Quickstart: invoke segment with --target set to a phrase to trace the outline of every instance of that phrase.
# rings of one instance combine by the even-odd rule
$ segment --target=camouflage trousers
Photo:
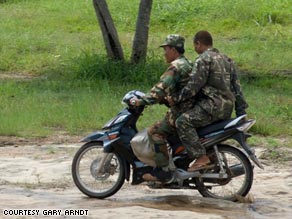
[[[173,115],[169,110],[166,115],[162,120],[155,123],[150,127],[148,129],[148,133],[150,142],[154,145],[155,157],[154,157],[156,164],[157,167],[167,167],[169,163],[169,158],[167,146],[167,142],[166,140],[168,135],[177,135],[177,133],[175,127],[175,119]]]
[[[154,146],[155,156],[155,160],[157,167],[164,167],[168,166],[169,160],[168,156],[167,143],[167,136],[177,136],[181,141],[183,145],[187,151],[190,158],[194,159],[206,154],[206,149],[200,144],[199,137],[196,131],[196,128],[205,126],[217,121],[226,119],[230,118],[232,111],[233,106],[231,101],[230,103],[224,104],[222,108],[217,110],[213,110],[212,114],[203,109],[202,105],[195,105],[190,109],[182,113],[181,113],[176,110],[173,111],[169,110],[163,120],[157,122],[151,126],[148,130],[149,139]]]
[[[177,132],[182,143],[185,147],[188,153],[189,157],[193,159],[198,158],[206,154],[205,148],[200,144],[199,137],[197,133],[196,128],[205,126],[222,119],[230,118],[232,110],[232,105],[227,107],[227,110],[218,112],[218,114],[214,114],[212,115],[204,110],[200,105],[195,105],[193,108],[185,112],[179,116],[176,120],[175,124]]]

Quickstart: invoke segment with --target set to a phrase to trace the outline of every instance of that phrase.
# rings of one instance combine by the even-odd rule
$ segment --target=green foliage
[[[139,89],[145,92],[150,88],[142,87],[138,87],[133,85],[123,86],[117,83],[113,86],[106,81],[101,80],[92,82],[86,81],[74,81],[69,82],[48,80],[44,79],[32,79],[34,80],[22,81],[8,80],[0,81],[0,95],[1,99],[0,106],[1,110],[0,117],[0,135],[31,136],[46,136],[61,131],[65,131],[71,134],[78,134],[99,129],[123,107],[120,103],[123,96],[128,90]],[[146,114],[146,119],[141,121],[140,126],[145,127],[149,125],[149,121],[155,121],[155,119],[161,118],[162,112],[157,106],[155,112]]]
[[[248,108],[249,117],[255,118],[257,121],[256,125],[254,126],[252,130],[257,133],[267,135],[290,135],[292,132],[292,111],[291,84],[292,80],[291,77],[281,77],[277,76],[269,77],[257,76],[253,76],[252,78],[241,80],[244,85],[243,89],[249,104],[249,110]]]
[[[241,0],[237,1],[229,0],[224,1],[214,0],[207,1],[203,0],[193,1],[166,0],[162,1],[153,1],[149,38],[149,52],[154,59],[162,52],[156,48],[168,33],[180,33],[186,37],[186,45],[187,55],[193,59],[192,38],[195,32],[201,29],[208,29],[213,34],[216,47],[232,56],[244,70],[250,72],[257,71],[267,73],[275,71],[285,71],[292,68],[289,52],[292,48],[291,33],[291,12],[292,2],[288,0],[275,1],[255,0]],[[0,10],[0,71],[12,71],[29,72],[35,74],[60,74],[73,64],[76,57],[84,58],[84,51],[90,51],[88,55],[95,54],[104,57],[105,53],[102,37],[91,0],[60,1],[38,0],[11,0],[2,2]],[[131,49],[136,23],[139,1],[133,0],[126,1],[118,0],[107,0],[108,4],[118,32],[126,57],[130,56]],[[154,57],[151,52],[156,53]]]
[[[159,46],[167,34],[179,33],[186,37],[186,56],[193,60],[196,56],[192,44],[192,38],[195,32],[202,29],[207,29],[213,34],[215,46],[235,60],[243,74],[242,83],[250,107],[248,111],[249,118],[256,118],[257,122],[251,131],[265,135],[292,135],[291,73],[292,65],[291,58],[292,42],[291,37],[292,1],[288,0],[275,1],[257,0],[208,0],[184,1],[176,0],[153,1],[149,38],[148,55],[146,62],[135,66],[127,61],[130,56],[139,4],[138,0],[107,0],[111,12],[127,59],[124,63],[107,59],[102,37],[91,0],[0,0],[0,75],[18,72],[40,75],[42,79],[18,81],[0,79],[0,135],[43,136],[61,130],[76,134],[99,128],[122,108],[118,103],[127,90],[138,89],[147,92],[158,79],[166,67]],[[162,117],[166,110],[164,106],[155,106],[147,108],[139,126],[143,129]]]
[[[138,89],[144,92],[148,92],[153,83],[145,76],[140,78],[142,83],[130,83],[118,77],[115,81],[103,79],[99,76],[94,75],[96,78],[89,80],[86,74],[86,80],[82,79],[62,78],[58,80],[50,79],[10,80],[0,80],[0,107],[1,111],[0,116],[0,131],[1,135],[33,136],[45,136],[60,131],[66,131],[72,134],[79,134],[92,131],[101,128],[106,121],[115,115],[123,106],[119,104],[124,94],[129,90]],[[276,76],[267,78],[268,77],[254,75],[241,77],[244,92],[250,106],[248,109],[248,118],[254,118],[258,121],[252,128],[252,132],[264,135],[276,136],[291,135],[292,131],[292,117],[291,78],[280,77]],[[147,108],[143,116],[139,122],[138,127],[142,129],[147,127],[156,121],[161,119],[167,110],[164,106],[152,106]],[[107,65],[110,70],[115,68],[117,72],[122,72],[125,66],[119,65],[112,68],[110,64],[114,65],[116,62],[111,62],[105,59],[101,59],[103,65]],[[133,72],[140,72],[134,69]],[[150,80],[156,81],[158,78]]]
[[[25,82],[6,81],[1,83],[1,112],[0,117],[1,121],[0,128],[1,135],[35,135],[40,136],[49,134],[56,131],[65,130],[71,133],[75,133],[83,129],[92,129],[99,126],[115,113],[119,109],[116,105],[109,107],[106,103],[109,96],[111,101],[118,103],[121,95],[118,91],[119,89],[113,91],[106,83],[99,82],[94,85],[83,83],[66,83],[59,81],[33,80]]]
[[[71,72],[74,72],[73,79],[77,79],[90,80],[94,81],[97,80],[107,80],[113,83],[126,84],[132,83],[145,84],[151,84],[155,82],[160,77],[161,73],[165,70],[166,66],[163,60],[156,59],[152,58],[148,58],[148,62],[142,62],[138,64],[134,64],[126,62],[111,60],[97,54],[87,53],[89,52],[84,52],[80,57],[74,58],[72,62],[73,64],[70,69]]]

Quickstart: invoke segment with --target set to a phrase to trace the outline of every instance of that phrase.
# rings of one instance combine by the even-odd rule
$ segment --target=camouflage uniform
[[[168,106],[167,102],[165,98],[172,95],[174,93],[178,92],[186,85],[189,80],[189,75],[192,69],[192,64],[182,55],[170,63],[170,65],[160,78],[159,82],[153,86],[149,93],[140,100],[140,104],[148,105],[157,104],[155,103],[165,104]],[[169,135],[173,135],[177,134],[175,127],[175,120],[181,108],[178,106],[190,106],[190,100],[187,100],[179,105],[171,107],[168,111],[163,120],[157,122],[148,129],[148,132],[150,139],[154,145],[155,149],[155,156],[156,166],[161,167],[168,166],[168,155],[166,143],[166,137]],[[178,46],[183,47],[184,43],[184,38],[180,37],[182,36],[172,34],[167,37],[165,41],[161,46],[166,46],[166,45],[175,47]]]
[[[196,128],[204,126],[220,120],[230,119],[232,113],[234,102],[237,115],[245,114],[245,110],[247,106],[241,91],[239,82],[236,73],[233,61],[226,56],[220,53],[217,49],[211,48],[202,53],[196,60],[191,74],[191,78],[187,85],[177,94],[172,96],[172,101],[176,104],[192,98],[195,100],[195,104],[193,108],[184,112],[184,113],[177,118],[176,123],[177,132],[183,144],[186,148],[190,157],[193,158],[198,158],[201,156],[206,154],[205,148],[200,144],[198,134],[197,136]]]
[[[240,81],[239,81],[235,66],[233,60],[226,56],[225,55],[225,59],[230,63],[231,81],[231,90],[235,97],[235,112],[237,117],[246,114],[246,110],[248,107],[248,105],[244,97],[243,93],[241,89]]]

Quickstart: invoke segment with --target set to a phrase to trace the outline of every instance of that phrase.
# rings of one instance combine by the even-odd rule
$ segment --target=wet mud
[[[183,190],[151,189],[146,185],[132,186],[127,181],[120,191],[111,197],[103,200],[89,198],[82,194],[75,186],[71,177],[71,163],[75,152],[80,145],[69,145],[62,145],[23,146],[19,147],[11,146],[0,147],[0,218],[126,218],[187,218],[214,219],[244,219],[255,218],[264,219],[268,218],[281,219],[290,219],[292,214],[292,167],[290,162],[279,165],[264,160],[265,170],[255,167],[254,183],[247,199],[242,201],[247,203],[233,202],[204,198],[195,190]],[[32,210],[24,215],[18,215],[12,210]],[[36,215],[26,215],[33,210]]]

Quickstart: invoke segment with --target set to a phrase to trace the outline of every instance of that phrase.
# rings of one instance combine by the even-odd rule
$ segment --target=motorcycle
[[[147,182],[149,187],[153,188],[182,189],[196,189],[204,197],[208,197],[233,201],[237,201],[239,197],[243,197],[247,195],[252,186],[254,174],[253,172],[254,166],[251,161],[259,167],[263,169],[262,165],[255,155],[255,151],[247,144],[247,139],[252,136],[246,132],[254,125],[255,120],[251,119],[247,120],[245,115],[225,121],[222,121],[197,129],[202,144],[206,149],[207,154],[213,164],[211,168],[201,170],[194,172],[190,172],[186,171],[191,161],[187,157],[184,151],[176,153],[177,149],[181,144],[178,139],[168,138],[170,162],[172,165],[172,176],[171,180],[161,183]],[[126,180],[131,180],[131,185],[138,185],[143,182],[143,174],[151,172],[153,167],[141,162],[133,152],[130,141],[138,132],[136,124],[139,118],[144,110],[145,106],[133,106],[129,101],[134,97],[140,98],[146,94],[135,90],[129,92],[123,97],[122,102],[127,105],[113,118],[106,123],[102,129],[91,134],[80,141],[86,143],[77,150],[72,162],[72,176],[75,184],[81,192],[90,197],[101,199],[109,197],[113,195],[120,190]],[[229,145],[226,141],[233,139],[237,146]]]

